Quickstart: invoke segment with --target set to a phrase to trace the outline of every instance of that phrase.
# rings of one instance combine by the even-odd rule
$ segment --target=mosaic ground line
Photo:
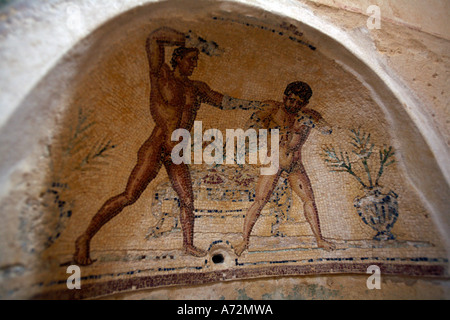
[[[203,273],[165,274],[107,281],[99,283],[90,283],[86,284],[79,290],[52,290],[34,295],[33,299],[85,299],[132,291],[174,286],[197,285],[205,284],[224,281],[229,281],[282,276],[332,275],[343,274],[366,274],[367,269],[372,263],[329,263],[316,265],[263,267],[242,269],[230,269],[207,272]],[[440,278],[449,278],[444,265],[418,265],[406,264],[396,265],[380,263],[378,265],[383,275]]]

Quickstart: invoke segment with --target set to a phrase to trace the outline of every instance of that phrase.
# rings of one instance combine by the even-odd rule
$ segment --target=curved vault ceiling
[[[59,264],[71,257],[75,237],[86,227],[96,208],[109,197],[120,192],[135,162],[137,151],[155,126],[148,109],[149,90],[148,65],[143,44],[150,31],[162,26],[168,26],[185,32],[190,30],[217,43],[223,52],[217,56],[201,55],[193,79],[204,81],[213,89],[235,97],[258,100],[281,100],[287,83],[298,80],[307,81],[315,91],[310,105],[332,123],[334,133],[330,136],[313,134],[303,150],[304,163],[313,185],[324,234],[342,246],[356,239],[372,239],[372,232],[355,213],[353,200],[362,190],[352,178],[329,171],[323,158],[323,146],[332,145],[344,148],[353,128],[369,134],[377,146],[390,145],[395,148],[397,164],[390,170],[383,183],[399,194],[399,219],[395,230],[400,240],[431,244],[436,248],[423,250],[435,259],[444,258],[447,239],[439,239],[434,232],[436,223],[445,237],[448,223],[443,213],[447,212],[446,189],[434,193],[436,184],[448,186],[435,159],[443,156],[431,153],[429,130],[415,126],[421,115],[414,113],[414,103],[392,74],[380,69],[380,63],[368,54],[366,41],[355,42],[355,35],[350,37],[309,15],[297,15],[298,20],[266,12],[269,2],[261,2],[259,9],[229,2],[187,2],[175,7],[172,1],[151,4],[126,12],[101,26],[71,49],[28,95],[2,129],[2,147],[11,149],[1,162],[7,173],[18,163],[46,168],[44,172],[26,168],[27,175],[16,179],[26,179],[38,190],[52,190],[53,194],[40,195],[42,203],[51,202],[55,193],[64,204],[55,209],[44,212],[31,208],[31,215],[39,213],[40,228],[26,222],[23,231],[45,235],[21,239],[27,253],[39,253],[38,263],[44,263],[58,277],[64,277]],[[156,285],[168,285],[163,281],[157,281],[160,249],[164,247],[175,271],[186,267],[199,268],[207,274],[243,265],[245,271],[233,273],[236,278],[276,275],[268,269],[256,270],[252,267],[267,260],[264,251],[273,239],[265,226],[275,224],[268,217],[262,219],[257,234],[264,240],[255,261],[247,257],[235,265],[214,266],[210,260],[200,267],[191,257],[177,259],[178,235],[147,240],[144,236],[158,220],[154,205],[154,193],[168,187],[166,174],[163,169],[145,192],[142,200],[102,230],[91,246],[98,249],[101,262],[120,261],[118,268],[109,266],[111,273],[117,275],[130,271],[124,262],[131,258],[134,269],[144,270]],[[216,128],[224,132],[229,128],[240,128],[251,115],[249,111],[222,111],[202,104],[197,116],[205,128]],[[215,251],[230,255],[227,245],[235,240],[222,235],[218,222],[200,221],[196,227],[200,235],[199,240],[211,253]],[[289,237],[312,238],[312,233],[302,214],[291,217],[295,223],[280,226],[281,232]],[[354,259],[355,252],[336,256],[314,252],[309,260],[328,259]],[[155,251],[155,257],[145,257],[146,270],[137,261],[136,248]],[[207,167],[193,165],[193,182],[200,181]],[[75,146],[76,130],[89,125],[81,145]],[[294,274],[311,273],[304,263],[296,263],[290,272]],[[18,126],[29,128],[29,134],[18,143],[15,139]],[[302,212],[301,201],[289,193],[293,212]],[[91,154],[99,149],[110,152],[102,161],[95,161]],[[392,248],[394,255],[420,254],[406,248]],[[224,234],[239,234],[241,225],[233,222]],[[338,271],[357,272],[362,270],[341,267],[337,264]],[[131,253],[125,256],[115,253],[116,247]],[[195,278],[177,280],[179,284],[195,282]],[[103,292],[85,293],[95,295],[108,293],[112,289],[105,287]],[[27,200],[40,197],[29,191]],[[297,13],[305,13],[304,8],[293,6]],[[94,267],[87,272],[99,277]],[[425,217],[429,214],[434,218],[435,224]],[[392,272],[409,274],[406,269]],[[364,32],[360,31],[360,39],[366,39]],[[276,261],[284,261],[285,257],[280,255]],[[296,248],[289,240],[287,247]],[[405,111],[405,103],[412,107]]]

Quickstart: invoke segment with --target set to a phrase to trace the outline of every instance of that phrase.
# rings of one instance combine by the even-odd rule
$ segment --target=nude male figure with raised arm
[[[150,182],[155,178],[164,164],[172,185],[180,200],[180,219],[182,226],[184,252],[191,255],[200,257],[206,255],[206,251],[194,246],[194,200],[191,179],[188,164],[174,164],[171,159],[171,151],[178,142],[171,141],[171,135],[174,130],[181,129],[191,130],[201,103],[205,103],[226,110],[238,109],[259,110],[260,104],[256,102],[232,98],[212,90],[206,83],[189,79],[197,65],[200,49],[189,47],[189,40],[201,45],[204,52],[208,50],[204,41],[199,41],[188,35],[169,28],[160,28],[151,33],[147,39],[146,44],[151,85],[150,98],[150,111],[155,123],[153,131],[150,136],[139,149],[137,156],[137,162],[129,177],[124,192],[112,197],[106,201],[92,219],[84,233],[76,240],[75,247],[74,262],[80,265],[88,265],[93,262],[90,256],[90,243],[95,234],[109,221],[121,212],[126,207],[131,205],[137,201]],[[171,61],[172,69],[165,62],[165,49],[169,46],[177,46],[173,53]],[[216,48],[214,42],[211,48]]]

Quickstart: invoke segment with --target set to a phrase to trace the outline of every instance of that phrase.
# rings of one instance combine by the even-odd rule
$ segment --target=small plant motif
[[[362,186],[365,189],[372,189],[380,187],[380,179],[387,167],[395,163],[395,159],[393,159],[395,152],[391,146],[387,147],[386,146],[379,150],[379,168],[375,180],[373,179],[371,171],[369,167],[369,160],[372,156],[375,145],[370,142],[371,134],[361,133],[360,130],[351,129],[352,134],[351,139],[352,139],[351,143],[355,148],[351,151],[354,155],[351,161],[348,151],[341,151],[337,152],[335,147],[331,145],[323,147],[324,156],[324,160],[333,172],[346,172],[353,176]],[[355,171],[355,164],[359,164],[360,162],[367,176],[366,183]]]
[[[50,167],[52,174],[49,180],[47,189],[43,191],[40,197],[40,207],[35,214],[39,216],[39,219],[30,219],[30,214],[26,210],[30,210],[27,205],[25,211],[24,217],[21,222],[23,230],[40,230],[37,233],[40,240],[35,242],[40,244],[39,247],[32,247],[32,250],[41,252],[52,245],[60,236],[67,225],[74,209],[76,202],[71,195],[70,186],[74,178],[79,176],[81,171],[89,171],[96,170],[99,165],[104,165],[108,157],[112,155],[112,151],[117,147],[106,137],[102,139],[95,138],[93,131],[97,123],[91,119],[91,113],[86,111],[79,107],[76,114],[68,125],[67,135],[59,143],[48,148],[52,156]],[[39,226],[46,226],[46,230],[37,228],[35,221],[39,221]],[[28,236],[23,243],[33,243]]]
[[[387,167],[395,163],[394,157],[395,153],[392,146],[380,148],[378,152],[378,170],[375,170],[376,176],[373,175],[374,171],[370,167],[372,163],[371,158],[374,153],[375,144],[371,143],[371,135],[364,133],[359,130],[351,129],[351,145],[354,147],[350,154],[348,151],[336,151],[335,147],[331,145],[323,147],[323,156],[324,160],[332,172],[346,172],[355,178],[361,185],[364,188],[365,196],[355,198],[354,205],[363,222],[378,232],[373,240],[392,240],[396,237],[390,232],[398,217],[398,205],[397,200],[398,196],[393,190],[386,194],[382,194],[381,189],[380,180]]]
[[[86,115],[81,108],[79,108],[77,120],[74,127],[70,127],[71,134],[64,149],[63,155],[69,157],[69,158],[81,151],[85,152],[86,146],[88,142],[93,140],[88,131],[97,123],[93,122],[89,122],[88,119],[89,115]],[[85,170],[89,166],[102,158],[106,158],[109,152],[117,146],[112,144],[111,140],[105,139],[96,141],[94,145],[90,147],[88,151],[81,160],[72,170]]]

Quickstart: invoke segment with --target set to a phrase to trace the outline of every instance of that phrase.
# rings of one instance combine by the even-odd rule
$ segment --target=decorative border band
[[[32,299],[39,300],[75,300],[99,297],[119,293],[170,286],[176,286],[198,285],[224,281],[243,280],[259,278],[287,276],[318,275],[322,276],[340,274],[365,274],[371,263],[346,264],[344,263],[328,263],[329,264],[293,266],[295,265],[240,269],[229,269],[200,273],[199,272],[147,276],[115,280],[98,283],[90,283],[83,285],[81,289],[77,290],[52,290],[35,295]],[[423,277],[448,277],[445,266],[441,265],[425,265],[391,264],[378,263],[377,265],[381,270],[381,274],[388,275]]]

